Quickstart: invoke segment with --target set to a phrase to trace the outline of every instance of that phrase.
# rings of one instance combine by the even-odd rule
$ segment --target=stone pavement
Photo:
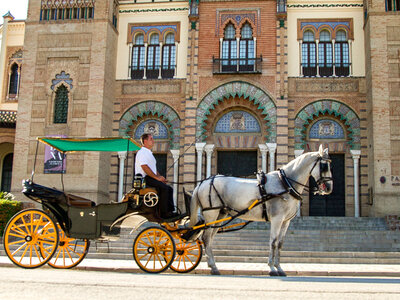
[[[347,276],[392,277],[400,277],[400,261],[399,264],[321,264],[299,263],[288,263],[282,264],[282,268],[284,269],[288,276]],[[74,269],[84,270],[99,271],[126,272],[133,273],[143,273],[136,264],[134,260],[94,259],[86,258]],[[265,263],[235,263],[217,262],[218,267],[222,275],[242,275],[251,276],[268,275],[269,266]],[[197,268],[189,274],[211,274],[206,262],[201,262]],[[8,266],[15,266],[6,256],[0,256],[0,267]],[[170,273],[174,271],[169,270],[165,272]]]

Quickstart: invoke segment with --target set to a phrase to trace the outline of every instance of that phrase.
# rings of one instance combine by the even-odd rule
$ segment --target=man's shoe
[[[173,219],[174,219],[180,216],[180,214],[175,212],[171,212],[167,213],[165,216],[161,217],[166,220]]]

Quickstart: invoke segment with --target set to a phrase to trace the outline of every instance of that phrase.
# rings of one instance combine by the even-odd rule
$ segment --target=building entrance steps
[[[400,231],[389,231],[383,218],[312,217],[300,217],[293,220],[288,230],[283,247],[281,263],[314,263],[365,264],[400,264]],[[236,263],[265,263],[269,252],[268,244],[270,224],[254,222],[241,231],[219,234],[214,241],[214,254],[217,262]],[[132,260],[132,245],[137,232],[130,234],[130,229],[122,229],[120,239],[106,243],[92,241],[87,258],[92,259],[109,259]],[[0,255],[6,255],[1,244]]]

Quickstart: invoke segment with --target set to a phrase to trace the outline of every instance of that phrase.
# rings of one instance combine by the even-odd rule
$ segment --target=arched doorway
[[[1,186],[1,191],[10,192],[11,190],[12,169],[13,161],[13,153],[9,153],[4,157],[2,165],[2,169]]]
[[[351,211],[346,211],[355,203],[354,196],[349,195],[354,191],[348,189],[354,189],[354,187],[349,187],[348,180],[353,180],[352,162],[353,162],[351,151],[360,149],[360,120],[353,110],[344,104],[333,100],[321,100],[310,104],[303,108],[297,115],[295,121],[295,149],[299,151],[317,151],[320,144],[329,148],[329,153],[332,160],[332,175],[334,183],[333,192],[329,195],[321,196],[315,195],[311,192],[308,199],[304,201],[302,213],[312,216],[341,216],[352,215]],[[316,186],[315,182],[311,177],[310,182],[310,191]],[[303,212],[308,206],[308,211]]]

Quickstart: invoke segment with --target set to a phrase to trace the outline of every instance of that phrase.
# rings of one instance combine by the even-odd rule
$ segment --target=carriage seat
[[[78,196],[71,194],[69,194],[65,193],[67,201],[67,205],[75,207],[93,207],[96,205],[95,202],[94,202],[89,199],[88,199]]]
[[[139,195],[143,196],[149,192],[152,192],[156,194],[158,193],[156,189],[157,188],[151,187],[147,187],[143,189],[140,189],[139,194]]]

